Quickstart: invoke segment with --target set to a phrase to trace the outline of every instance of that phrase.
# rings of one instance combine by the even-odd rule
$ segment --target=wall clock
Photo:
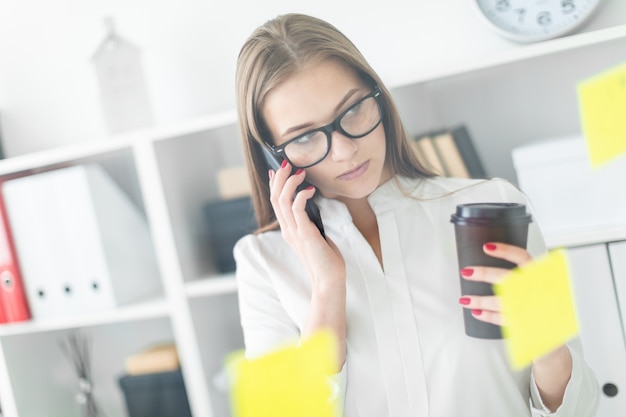
[[[506,38],[519,42],[535,42],[555,38],[570,33],[587,21],[603,0],[471,0],[482,20],[495,31]]]

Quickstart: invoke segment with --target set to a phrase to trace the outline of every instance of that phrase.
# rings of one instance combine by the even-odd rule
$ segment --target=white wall
[[[236,58],[241,45],[254,28],[278,14],[292,11],[308,13],[329,20],[350,37],[362,51],[386,82],[392,84],[409,79],[416,71],[425,72],[472,57],[478,58],[513,45],[487,30],[473,13],[470,0],[343,0],[234,0],[217,2],[207,0],[0,0],[0,114],[5,154],[13,156],[80,141],[99,140],[107,135],[100,108],[95,74],[89,59],[105,34],[103,16],[114,15],[119,33],[142,49],[144,67],[158,125],[167,125],[215,112],[234,108],[234,74]],[[626,22],[626,0],[605,0],[604,8],[589,25],[588,29],[606,27]]]

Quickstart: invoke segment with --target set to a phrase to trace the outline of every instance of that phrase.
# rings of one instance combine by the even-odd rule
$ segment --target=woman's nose
[[[341,133],[337,131],[332,133],[330,154],[332,159],[336,161],[350,160],[358,150],[358,144],[356,140],[346,137]]]

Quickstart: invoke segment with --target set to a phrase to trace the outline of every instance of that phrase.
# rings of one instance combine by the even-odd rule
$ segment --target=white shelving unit
[[[4,416],[79,416],[79,410],[73,400],[78,388],[73,368],[60,349],[61,339],[78,328],[93,340],[94,394],[106,415],[125,416],[122,392],[116,380],[123,375],[124,360],[128,356],[155,343],[174,341],[179,352],[188,398],[194,416],[224,416],[230,414],[227,393],[219,385],[222,363],[227,354],[244,346],[239,323],[234,274],[220,274],[214,264],[206,236],[209,231],[202,210],[204,203],[218,198],[216,175],[219,169],[244,163],[236,131],[236,118],[233,111],[190,122],[184,125],[161,129],[150,129],[103,140],[6,159],[0,162],[0,181],[75,165],[99,163],[142,210],[149,224],[160,275],[153,278],[162,282],[163,292],[157,299],[144,301],[107,312],[44,320],[37,320],[0,326],[0,400]]]
[[[244,164],[233,111],[172,127],[144,130],[121,136],[12,158],[0,161],[0,181],[70,165],[100,163],[144,212],[149,225],[158,262],[163,293],[159,299],[96,315],[88,315],[47,322],[34,322],[0,326],[0,400],[4,417],[31,416],[67,417],[79,415],[73,399],[78,385],[73,370],[59,349],[59,339],[75,329],[80,329],[91,335],[94,343],[93,359],[96,397],[107,415],[125,416],[122,394],[116,379],[123,374],[124,358],[149,345],[166,340],[175,340],[181,359],[185,383],[193,415],[197,417],[225,417],[229,415],[228,396],[220,387],[222,363],[227,354],[244,346],[239,322],[235,276],[217,272],[207,237],[210,226],[203,215],[203,204],[218,198],[216,175],[219,169]],[[411,78],[388,81],[410,134],[462,123],[467,125],[489,174],[516,181],[509,151],[522,144],[580,131],[575,86],[577,82],[623,61],[626,48],[626,24],[532,45],[515,45],[493,56],[481,57],[450,67],[424,71],[416,68]]]

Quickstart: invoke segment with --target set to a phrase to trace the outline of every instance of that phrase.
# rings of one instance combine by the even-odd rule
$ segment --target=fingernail
[[[286,159],[283,159],[282,163],[281,164],[281,168],[285,168],[287,166],[288,162]]]
[[[486,243],[484,246],[485,249],[489,251],[493,251],[497,248],[495,244],[490,243]]]
[[[274,174],[274,170],[270,169],[269,171],[268,169],[268,175],[270,180],[272,179]]]
[[[474,309],[470,311],[473,313],[471,314],[478,316],[482,314],[482,310],[478,309]]]
[[[459,298],[459,303],[463,305],[468,305],[470,303],[471,299],[468,297],[463,297]]]
[[[474,270],[471,268],[463,268],[460,272],[463,277],[471,277],[473,274]]]
[[[315,187],[311,185],[307,187],[306,186],[305,190],[313,190]]]
[[[301,168],[297,170],[294,174],[294,175],[298,175],[304,172],[305,171]]]

